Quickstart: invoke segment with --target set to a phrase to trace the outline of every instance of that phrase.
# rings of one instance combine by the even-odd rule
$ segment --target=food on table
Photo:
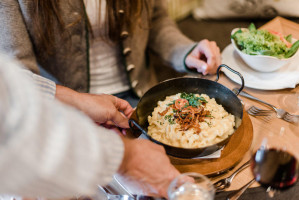
[[[235,120],[235,116],[229,113],[220,105],[214,99],[205,94],[179,93],[178,94],[167,96],[164,101],[159,101],[152,114],[148,119],[149,124],[148,133],[154,139],[168,145],[186,148],[197,148],[204,147],[215,144],[229,137],[234,132]]]
[[[257,30],[253,22],[248,29],[240,29],[234,33],[231,37],[235,42],[239,49],[243,52],[250,55],[262,55],[273,56],[279,58],[289,58],[295,54],[299,47],[299,40],[292,44],[292,35],[284,36],[281,33],[270,30]]]

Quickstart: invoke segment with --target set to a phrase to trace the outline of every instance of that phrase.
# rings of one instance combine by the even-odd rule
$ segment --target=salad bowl
[[[279,55],[280,56],[274,55],[267,55],[267,52],[261,50],[260,52],[258,51],[254,52],[254,51],[259,48],[252,47],[253,51],[249,54],[242,51],[237,43],[235,38],[233,38],[234,34],[238,31],[248,31],[248,29],[246,28],[236,28],[232,30],[231,35],[231,43],[235,50],[248,66],[257,71],[262,72],[271,72],[276,71],[285,66],[289,63],[294,59],[294,57],[298,55],[298,52],[296,48],[296,51],[292,55],[290,54],[286,57]],[[296,40],[292,38],[292,43],[296,42]],[[272,45],[278,45],[273,42]],[[245,44],[246,46],[246,42],[242,42]]]

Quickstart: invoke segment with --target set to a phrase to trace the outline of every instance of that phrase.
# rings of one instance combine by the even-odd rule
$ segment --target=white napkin
[[[213,153],[209,155],[199,157],[195,157],[191,159],[205,159],[220,158],[221,156],[221,151],[224,149],[222,148]],[[146,139],[148,138],[143,134],[142,134],[137,138]]]
[[[222,148],[211,154],[204,156],[200,157],[196,157],[192,159],[205,159],[220,158],[221,157],[221,153],[224,147],[222,147]]]

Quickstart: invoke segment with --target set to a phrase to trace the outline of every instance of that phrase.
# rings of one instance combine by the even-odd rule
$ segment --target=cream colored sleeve
[[[78,195],[93,195],[97,188],[97,184],[105,185],[112,180],[112,176],[117,170],[122,160],[124,148],[122,141],[118,135],[114,132],[101,127],[96,126],[93,122],[82,113],[57,101],[49,101],[44,99],[38,89],[29,76],[24,76],[24,71],[17,67],[17,64],[0,55],[0,175],[1,179],[0,184],[0,194],[11,194],[29,197],[36,197],[57,198],[72,197]]]
[[[49,99],[53,100],[55,97],[56,90],[56,86],[55,82],[39,75],[35,74],[30,71],[26,69],[24,69],[24,73],[25,73],[33,80],[35,85],[36,85],[38,89],[41,93],[43,97]]]

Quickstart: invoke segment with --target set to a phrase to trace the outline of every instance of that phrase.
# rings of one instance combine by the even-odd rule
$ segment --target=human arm
[[[38,89],[41,93],[41,95],[45,98],[53,100],[55,98],[56,90],[56,83],[51,80],[50,80],[39,75],[35,74],[30,71],[26,69],[23,69],[25,74],[31,78],[34,82]]]
[[[170,181],[178,172],[171,164],[162,147],[145,140],[132,140],[120,137],[112,131],[96,126],[90,119],[80,112],[57,101],[50,100],[44,97],[33,83],[31,77],[24,75],[25,70],[16,67],[17,64],[0,55],[0,175],[1,179],[0,188],[0,193],[20,195],[27,197],[64,198],[80,195],[94,195],[98,184],[105,185],[111,180],[114,173],[118,172],[140,184],[150,185],[162,194],[166,194],[166,189]]]
[[[29,81],[29,77],[23,74],[5,59],[1,57],[0,62],[0,68],[1,74],[0,83],[0,131],[0,174],[1,178],[0,189],[0,193],[15,194],[29,197],[40,196],[52,198],[59,198],[75,196],[78,194],[94,194],[97,184],[105,185],[110,181],[112,176],[117,170],[122,160],[123,154],[123,143],[119,136],[112,131],[97,126],[83,114],[70,107],[64,105],[56,101],[49,101],[43,97],[33,83]]]
[[[220,52],[215,42],[209,41],[205,39],[197,43],[192,41],[180,32],[176,25],[174,21],[168,17],[166,7],[166,1],[157,0],[155,3],[151,23],[150,38],[149,46],[150,48],[178,71],[185,72],[196,67],[196,71],[201,72],[204,74],[212,74],[216,72],[216,70],[220,63]]]
[[[105,94],[97,95],[84,93],[80,93],[68,88],[56,84],[50,80],[35,74],[30,71],[24,69],[25,74],[32,78],[41,93],[45,98],[54,99],[55,97],[61,101],[82,111],[85,113],[98,124],[113,125],[124,128],[129,128],[128,123],[128,119],[134,111],[127,101],[118,98],[114,96]]]
[[[58,85],[56,87],[56,98],[63,102],[76,108],[82,111],[90,117],[94,122],[101,124],[109,124],[109,125],[113,124],[119,127],[124,128],[129,128],[128,122],[128,118],[130,117],[134,110],[127,101],[121,99],[111,95],[105,94],[95,95],[97,94],[80,93],[68,88]]]
[[[125,152],[123,161],[118,171],[119,175],[117,176],[122,182],[126,184],[126,188],[130,189],[132,191],[139,193],[152,195],[153,194],[158,194],[167,197],[167,190],[170,183],[179,173],[170,162],[169,158],[166,155],[165,151],[163,147],[152,142],[147,140],[142,139],[134,140],[123,138],[125,141]]]

